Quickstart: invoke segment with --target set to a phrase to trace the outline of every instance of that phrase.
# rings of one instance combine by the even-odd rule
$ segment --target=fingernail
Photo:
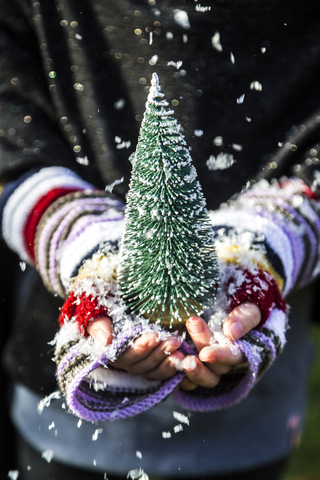
[[[205,352],[200,352],[199,357],[200,360],[204,362],[208,362],[213,363],[217,362],[217,357],[213,354],[215,354],[216,348],[212,347],[206,347]]]
[[[199,334],[203,332],[204,331],[203,327],[202,322],[196,319],[192,318],[189,318],[187,322],[188,329],[191,333],[195,334]]]
[[[236,322],[232,322],[230,326],[229,324],[229,334],[232,340],[235,341],[237,340],[242,336],[243,330],[242,324],[240,322],[234,321]]]
[[[95,332],[95,338],[98,342],[104,346],[106,345],[107,340],[108,336],[104,330],[100,329]]]
[[[176,350],[181,345],[181,341],[180,339],[176,337],[172,337],[167,340],[165,346],[165,353],[168,354],[169,354]]]

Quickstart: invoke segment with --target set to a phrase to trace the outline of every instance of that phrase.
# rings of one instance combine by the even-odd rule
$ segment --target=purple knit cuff
[[[287,316],[282,310],[274,309],[271,313],[267,322],[261,330],[252,331],[240,339],[236,343],[247,359],[248,365],[242,369],[237,368],[229,374],[221,376],[221,380],[217,386],[211,389],[199,387],[191,391],[185,391],[178,388],[173,392],[173,396],[176,402],[186,409],[194,411],[210,411],[228,407],[233,405],[245,398],[252,388],[262,375],[270,366],[280,353],[285,342],[284,333],[287,323]],[[279,332],[276,333],[273,328],[276,324]]]
[[[172,378],[161,383],[154,391],[138,392],[131,389],[112,391],[106,388],[96,391],[90,384],[87,379],[91,372],[102,366],[107,367],[109,361],[120,355],[128,346],[131,341],[148,331],[159,331],[152,325],[137,325],[118,335],[108,347],[101,349],[99,354],[93,360],[89,354],[84,354],[80,345],[82,340],[68,342],[60,347],[56,353],[57,373],[57,379],[60,387],[66,399],[67,404],[71,412],[80,418],[90,421],[118,420],[136,415],[159,403],[168,396],[185,376],[184,372],[177,372]],[[195,353],[184,341],[180,349],[185,355]]]

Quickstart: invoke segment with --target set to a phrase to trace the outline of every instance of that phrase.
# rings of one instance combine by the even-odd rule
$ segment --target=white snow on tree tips
[[[211,226],[202,192],[192,160],[185,141],[162,93],[158,76],[155,72],[152,76],[151,85],[135,153],[130,158],[132,165],[132,173],[127,201],[125,228],[120,255],[119,279],[121,294],[131,312],[143,315],[151,322],[171,327],[184,321],[192,315],[200,313],[204,308],[213,306],[219,276],[212,236]]]

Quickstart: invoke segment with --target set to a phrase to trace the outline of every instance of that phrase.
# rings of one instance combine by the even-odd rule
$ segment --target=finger
[[[186,377],[179,383],[179,387],[183,390],[189,390],[187,391],[194,390],[197,386],[197,385],[190,381],[189,378]]]
[[[217,375],[208,368],[195,356],[188,356],[183,359],[182,364],[183,369],[188,379],[193,383],[199,386],[209,388],[213,388],[218,384],[221,376]]]
[[[156,348],[151,351],[149,355],[127,367],[127,372],[137,375],[144,375],[160,366],[168,357],[171,354],[179,348],[181,344],[181,338],[173,336],[165,341],[160,343]]]
[[[134,341],[133,345],[126,350],[118,358],[112,365],[117,368],[122,368],[127,369],[127,367],[148,356],[152,350],[156,348],[159,344],[159,338],[157,334],[158,333],[150,332],[143,335]]]
[[[224,333],[230,340],[235,341],[239,339],[254,328],[260,323],[261,319],[261,313],[259,307],[255,304],[250,302],[246,302],[236,307],[229,315],[224,324],[223,329]]]
[[[151,380],[155,380],[162,381],[172,377],[177,371],[178,367],[182,360],[183,360],[184,356],[182,352],[176,351],[166,358],[158,367],[144,375],[144,378]]]
[[[202,348],[210,344],[210,340],[212,337],[212,333],[206,323],[201,317],[193,316],[187,320],[186,325],[188,331],[190,335],[192,340],[196,347],[199,352]]]
[[[202,362],[206,362],[209,365],[213,364],[216,365],[226,365],[233,366],[241,364],[246,362],[246,358],[239,348],[237,352],[231,351],[229,347],[209,346],[205,346],[199,354],[199,357]]]
[[[91,336],[103,346],[109,345],[113,339],[112,326],[112,320],[108,317],[100,317],[96,318],[88,323],[86,329],[87,333]]]

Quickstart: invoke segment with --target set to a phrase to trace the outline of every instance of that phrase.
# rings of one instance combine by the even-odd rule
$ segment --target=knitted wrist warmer
[[[114,361],[134,340],[143,334],[152,331],[158,332],[161,338],[168,334],[153,324],[148,325],[146,321],[139,324],[131,324],[115,337],[110,346],[100,347],[90,337],[86,339],[80,336],[77,325],[71,322],[65,323],[56,337],[55,359],[57,364],[57,377],[59,385],[66,399],[68,407],[72,413],[81,418],[90,421],[118,420],[136,415],[159,403],[172,392],[184,376],[184,372],[177,372],[173,377],[166,381],[149,381],[119,370],[115,370],[108,366],[110,361]],[[192,349],[184,342],[180,348],[185,355],[194,353]]]
[[[211,214],[216,240],[216,246],[221,276],[221,289],[217,297],[216,308],[208,323],[213,333],[213,343],[228,344],[222,333],[222,324],[230,311],[236,306],[246,301],[252,301],[259,306],[262,316],[260,326],[232,344],[232,348],[239,348],[245,355],[248,361],[248,367],[242,371],[239,368],[227,375],[223,375],[218,386],[211,390],[199,387],[193,391],[188,392],[177,389],[174,393],[174,398],[185,408],[202,411],[225,407],[237,402],[246,396],[255,383],[279,355],[285,343],[285,332],[288,324],[287,309],[283,296],[295,288],[303,286],[310,282],[319,272],[319,253],[317,247],[320,233],[319,204],[312,193],[300,179],[284,180],[271,186],[266,182],[260,182],[251,190],[242,194],[229,206]]]

